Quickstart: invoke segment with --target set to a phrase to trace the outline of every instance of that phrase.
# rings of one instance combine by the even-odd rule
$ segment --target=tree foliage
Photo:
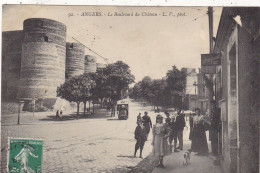
[[[134,82],[134,77],[131,73],[131,71],[128,65],[121,61],[117,61],[116,63],[110,64],[104,68],[97,69],[96,73],[90,73],[81,75],[70,79],[63,84],[57,88],[57,96],[67,100],[71,102],[76,102],[78,106],[77,113],[79,117],[79,105],[82,101],[84,104],[84,114],[85,116],[86,102],[92,100],[92,101],[103,100],[104,98],[108,98],[113,102],[112,114],[115,115],[115,109],[117,101],[125,97],[125,92],[129,87],[130,84]]]
[[[59,87],[57,89],[57,96],[68,101],[77,103],[77,116],[79,119],[79,105],[82,101],[84,103],[90,99],[91,94],[90,90],[95,87],[95,81],[92,80],[90,75],[85,74],[83,75],[77,76],[72,78],[68,80],[63,84]]]
[[[176,66],[173,66],[173,68],[167,72],[166,77],[161,79],[157,79],[153,80],[149,76],[145,76],[142,80],[135,84],[130,94],[131,98],[139,100],[145,100],[151,103],[155,106],[169,106],[177,108],[181,108],[182,106],[182,100],[183,94],[185,90],[186,80],[186,73],[184,69],[178,70]]]
[[[106,79],[105,83],[105,87],[104,89],[106,94],[108,98],[110,98],[113,104],[112,111],[112,115],[115,115],[116,102],[121,99],[123,99],[124,94],[122,93],[128,89],[130,84],[133,83],[135,78],[134,77],[131,73],[130,67],[128,65],[121,61],[117,61],[116,63],[110,64],[105,68],[104,68],[102,72]]]

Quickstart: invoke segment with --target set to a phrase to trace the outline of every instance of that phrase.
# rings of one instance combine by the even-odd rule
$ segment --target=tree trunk
[[[103,108],[103,99],[100,99],[101,101],[100,100],[101,108]]]
[[[93,107],[93,115],[95,110],[94,107],[94,102],[92,103]]]
[[[86,102],[88,101],[83,102],[84,104],[84,111],[83,115],[85,118],[86,114]]]
[[[80,102],[77,102],[77,119],[79,119],[79,106]]]

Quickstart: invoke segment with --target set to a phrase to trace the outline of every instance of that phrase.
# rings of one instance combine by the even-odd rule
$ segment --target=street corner
[[[43,147],[43,140],[39,139],[35,139],[17,138],[12,138],[10,137],[8,141],[8,145],[9,149],[8,154],[7,171],[10,172],[34,172],[41,173],[42,171],[42,167]]]

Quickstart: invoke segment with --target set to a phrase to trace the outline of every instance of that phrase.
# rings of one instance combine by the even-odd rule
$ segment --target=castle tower
[[[52,98],[56,97],[56,93],[57,87],[65,81],[65,72],[66,30],[66,26],[60,22],[48,19],[40,18],[31,18],[24,21],[24,37],[22,45],[21,70],[20,83],[17,97],[21,99],[42,98]]]
[[[66,79],[70,79],[72,77],[83,74],[84,72],[85,53],[85,48],[82,44],[78,43],[66,43]]]
[[[96,57],[90,55],[86,55],[85,58],[85,71],[83,72],[88,73],[95,73],[97,68],[96,59]]]

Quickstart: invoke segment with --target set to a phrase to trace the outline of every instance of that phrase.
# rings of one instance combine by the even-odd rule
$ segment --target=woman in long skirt
[[[163,123],[163,118],[161,115],[157,115],[156,119],[156,123],[153,127],[152,132],[153,130],[153,139],[152,143],[153,147],[153,153],[155,157],[159,157],[159,164],[156,166],[159,167],[164,168],[163,162],[163,158],[164,156],[169,154],[170,153],[170,149],[168,144],[167,139],[169,137],[170,133],[170,129],[166,127],[168,126],[167,125]]]
[[[193,123],[192,140],[192,147],[191,147],[193,152],[198,152],[198,155],[207,155],[208,153],[208,146],[207,142],[205,129],[204,124],[204,122],[201,115],[200,114],[200,109],[197,108],[195,111],[196,111],[196,114],[193,119]]]

